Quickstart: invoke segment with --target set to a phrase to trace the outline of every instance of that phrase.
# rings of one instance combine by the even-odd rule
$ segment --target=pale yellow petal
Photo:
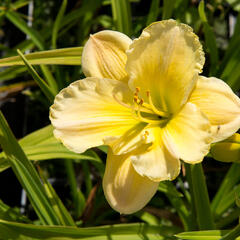
[[[146,148],[152,145],[152,141],[148,141],[150,140],[146,137],[146,133],[145,128],[146,130],[147,124],[142,122],[136,125],[135,125],[127,131],[120,137],[114,139],[110,138],[105,139],[105,143],[110,145],[114,154],[118,155],[125,154],[129,152],[131,152],[142,147]]]
[[[154,23],[145,29],[139,38],[134,40],[127,52],[128,59],[127,60],[126,69],[129,75],[129,86],[133,91],[136,87],[140,87],[140,94],[142,98],[146,98],[146,91],[149,90],[155,105],[161,110],[165,112],[174,113],[181,108],[188,98],[196,83],[197,77],[203,66],[204,62],[204,56],[201,45],[197,36],[193,33],[191,28],[184,24],[180,24],[173,20],[168,20]]]
[[[135,169],[141,176],[145,176],[154,181],[172,180],[176,178],[180,171],[180,163],[179,159],[178,154],[173,143],[169,137],[166,133],[161,127],[157,125],[152,125],[154,126],[150,126],[146,129],[150,135],[148,135],[149,141],[154,143],[146,150],[148,151],[143,151],[135,152],[133,156],[131,156],[131,160],[133,165]]]
[[[214,142],[223,140],[232,135],[240,128],[240,99],[235,95],[231,89],[226,83],[219,79],[212,77],[208,78],[201,76],[198,81],[196,87],[193,92],[189,101],[197,105],[201,110],[208,118],[212,126],[211,128],[214,135]]]
[[[108,30],[104,30],[90,36],[89,40],[87,42],[84,47],[82,55],[82,68],[84,73],[86,77],[92,77],[107,78],[114,79],[122,81],[127,81],[127,74],[125,70],[125,66],[127,58],[126,51],[129,47],[132,41],[131,39],[122,33],[115,31]]]
[[[205,155],[209,152],[210,144],[212,139],[212,135],[210,129],[210,124],[206,116],[201,112],[197,106],[191,103],[187,103],[177,115],[173,117],[167,125],[165,129],[171,137],[175,145],[181,159],[188,163],[197,163],[202,161]]]
[[[50,114],[51,121],[55,129],[54,134],[57,138],[61,140],[66,147],[75,152],[82,152],[91,147],[101,145],[105,143],[105,138],[117,138],[121,136],[132,127],[139,124],[139,122],[133,118],[132,111],[127,105],[130,100],[131,93],[126,83],[115,80],[93,78],[93,77],[77,81],[73,83],[68,87],[62,90],[56,97],[54,103],[51,107]]]
[[[112,208],[119,212],[123,214],[130,214],[135,212],[143,208],[150,200],[156,192],[158,187],[158,183],[154,182],[149,179],[145,177],[140,176],[134,169],[131,163],[129,155],[113,155],[110,148],[107,159],[106,168],[103,180],[103,188],[105,196],[108,202]]]

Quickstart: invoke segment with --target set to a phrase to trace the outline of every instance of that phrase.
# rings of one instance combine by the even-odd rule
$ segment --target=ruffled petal
[[[141,176],[145,176],[152,180],[157,182],[165,180],[172,180],[176,178],[179,174],[180,170],[180,163],[179,159],[178,154],[172,141],[169,137],[167,133],[161,126],[157,125],[152,125],[145,129],[148,133],[148,141],[153,143],[147,150],[143,149],[139,150],[139,152],[136,151],[131,158],[132,163],[134,168]]]
[[[212,126],[211,128],[214,135],[214,142],[221,141],[234,134],[240,127],[240,99],[235,95],[231,89],[226,83],[219,79],[212,77],[208,78],[201,76],[198,80],[196,87],[193,92],[191,96],[189,101],[197,105],[201,110],[208,118]]]
[[[118,80],[123,81],[127,81],[127,74],[125,70],[126,59],[127,61],[126,51],[129,47],[132,41],[131,39],[122,33],[116,31],[104,30],[106,31],[101,31],[95,34],[91,35],[84,47],[82,55],[82,68],[84,73],[86,77],[93,77],[106,78]]]
[[[127,131],[135,126],[138,128],[140,122],[133,118],[131,107],[127,105],[131,100],[132,95],[126,83],[115,80],[93,78],[93,77],[77,81],[61,91],[56,97],[54,103],[51,107],[50,112],[50,119],[55,129],[54,134],[57,138],[61,140],[66,147],[75,152],[80,153],[91,147],[99,146],[105,143],[104,140],[108,138],[115,139],[123,135]]]
[[[171,119],[167,125],[165,130],[166,130],[172,139],[179,154],[180,158],[184,161],[188,163],[197,163],[202,161],[205,155],[209,152],[210,144],[212,140],[212,135],[210,129],[210,124],[206,116],[201,112],[197,106],[191,103],[187,103],[178,114]]]
[[[196,83],[198,74],[202,69],[205,60],[201,45],[196,35],[192,32],[192,28],[184,24],[180,24],[173,20],[167,20],[154,23],[145,29],[139,38],[134,40],[127,52],[128,59],[127,60],[126,69],[129,75],[129,85],[132,90],[139,86],[141,97],[146,99],[146,91],[150,91],[154,105],[156,105],[159,110],[170,113],[174,113],[180,109],[187,100]]]
[[[135,212],[143,208],[150,200],[158,189],[158,185],[159,183],[151,181],[151,180],[145,177],[140,176],[134,169],[131,163],[130,159],[129,154],[121,155],[115,155],[114,156],[110,148],[107,159],[106,168],[103,180],[103,188],[105,196],[108,202],[112,208],[119,212],[123,214],[130,214]]]

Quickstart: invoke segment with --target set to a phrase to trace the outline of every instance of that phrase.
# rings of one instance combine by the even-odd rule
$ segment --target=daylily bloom
[[[89,148],[105,144],[109,145],[109,149],[103,183],[103,187],[106,198],[112,207],[121,213],[129,214],[139,210],[147,204],[157,190],[159,181],[166,180],[172,180],[178,176],[180,169],[180,159],[187,163],[193,164],[201,162],[208,151],[212,142],[220,141],[234,134],[240,128],[240,100],[222,80],[213,77],[209,78],[200,76],[205,60],[203,50],[198,38],[189,26],[180,24],[173,20],[167,20],[151,24],[145,29],[139,38],[132,40],[122,33],[114,31],[102,31],[90,36],[84,48],[82,56],[82,69],[87,78],[75,82],[60,92],[56,97],[50,112],[50,118],[55,129],[54,134],[66,147],[75,152],[81,153]]]

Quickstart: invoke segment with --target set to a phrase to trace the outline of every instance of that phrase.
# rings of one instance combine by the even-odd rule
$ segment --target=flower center
[[[146,103],[143,98],[139,98],[140,87],[136,87],[136,91],[133,98],[133,110],[135,117],[136,117],[143,122],[150,123],[159,123],[166,120],[170,115],[167,113],[158,109],[154,104],[151,96],[150,91],[146,91],[147,101]]]

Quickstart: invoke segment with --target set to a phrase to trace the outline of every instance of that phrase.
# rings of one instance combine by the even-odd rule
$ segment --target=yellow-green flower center
[[[164,121],[170,117],[171,116],[167,113],[158,109],[154,104],[151,96],[150,91],[146,91],[145,93],[147,97],[147,103],[143,98],[139,98],[140,89],[141,88],[137,87],[133,99],[133,105],[132,109],[133,109],[135,119],[137,117],[140,121],[148,123],[152,123],[156,124],[161,122]]]

